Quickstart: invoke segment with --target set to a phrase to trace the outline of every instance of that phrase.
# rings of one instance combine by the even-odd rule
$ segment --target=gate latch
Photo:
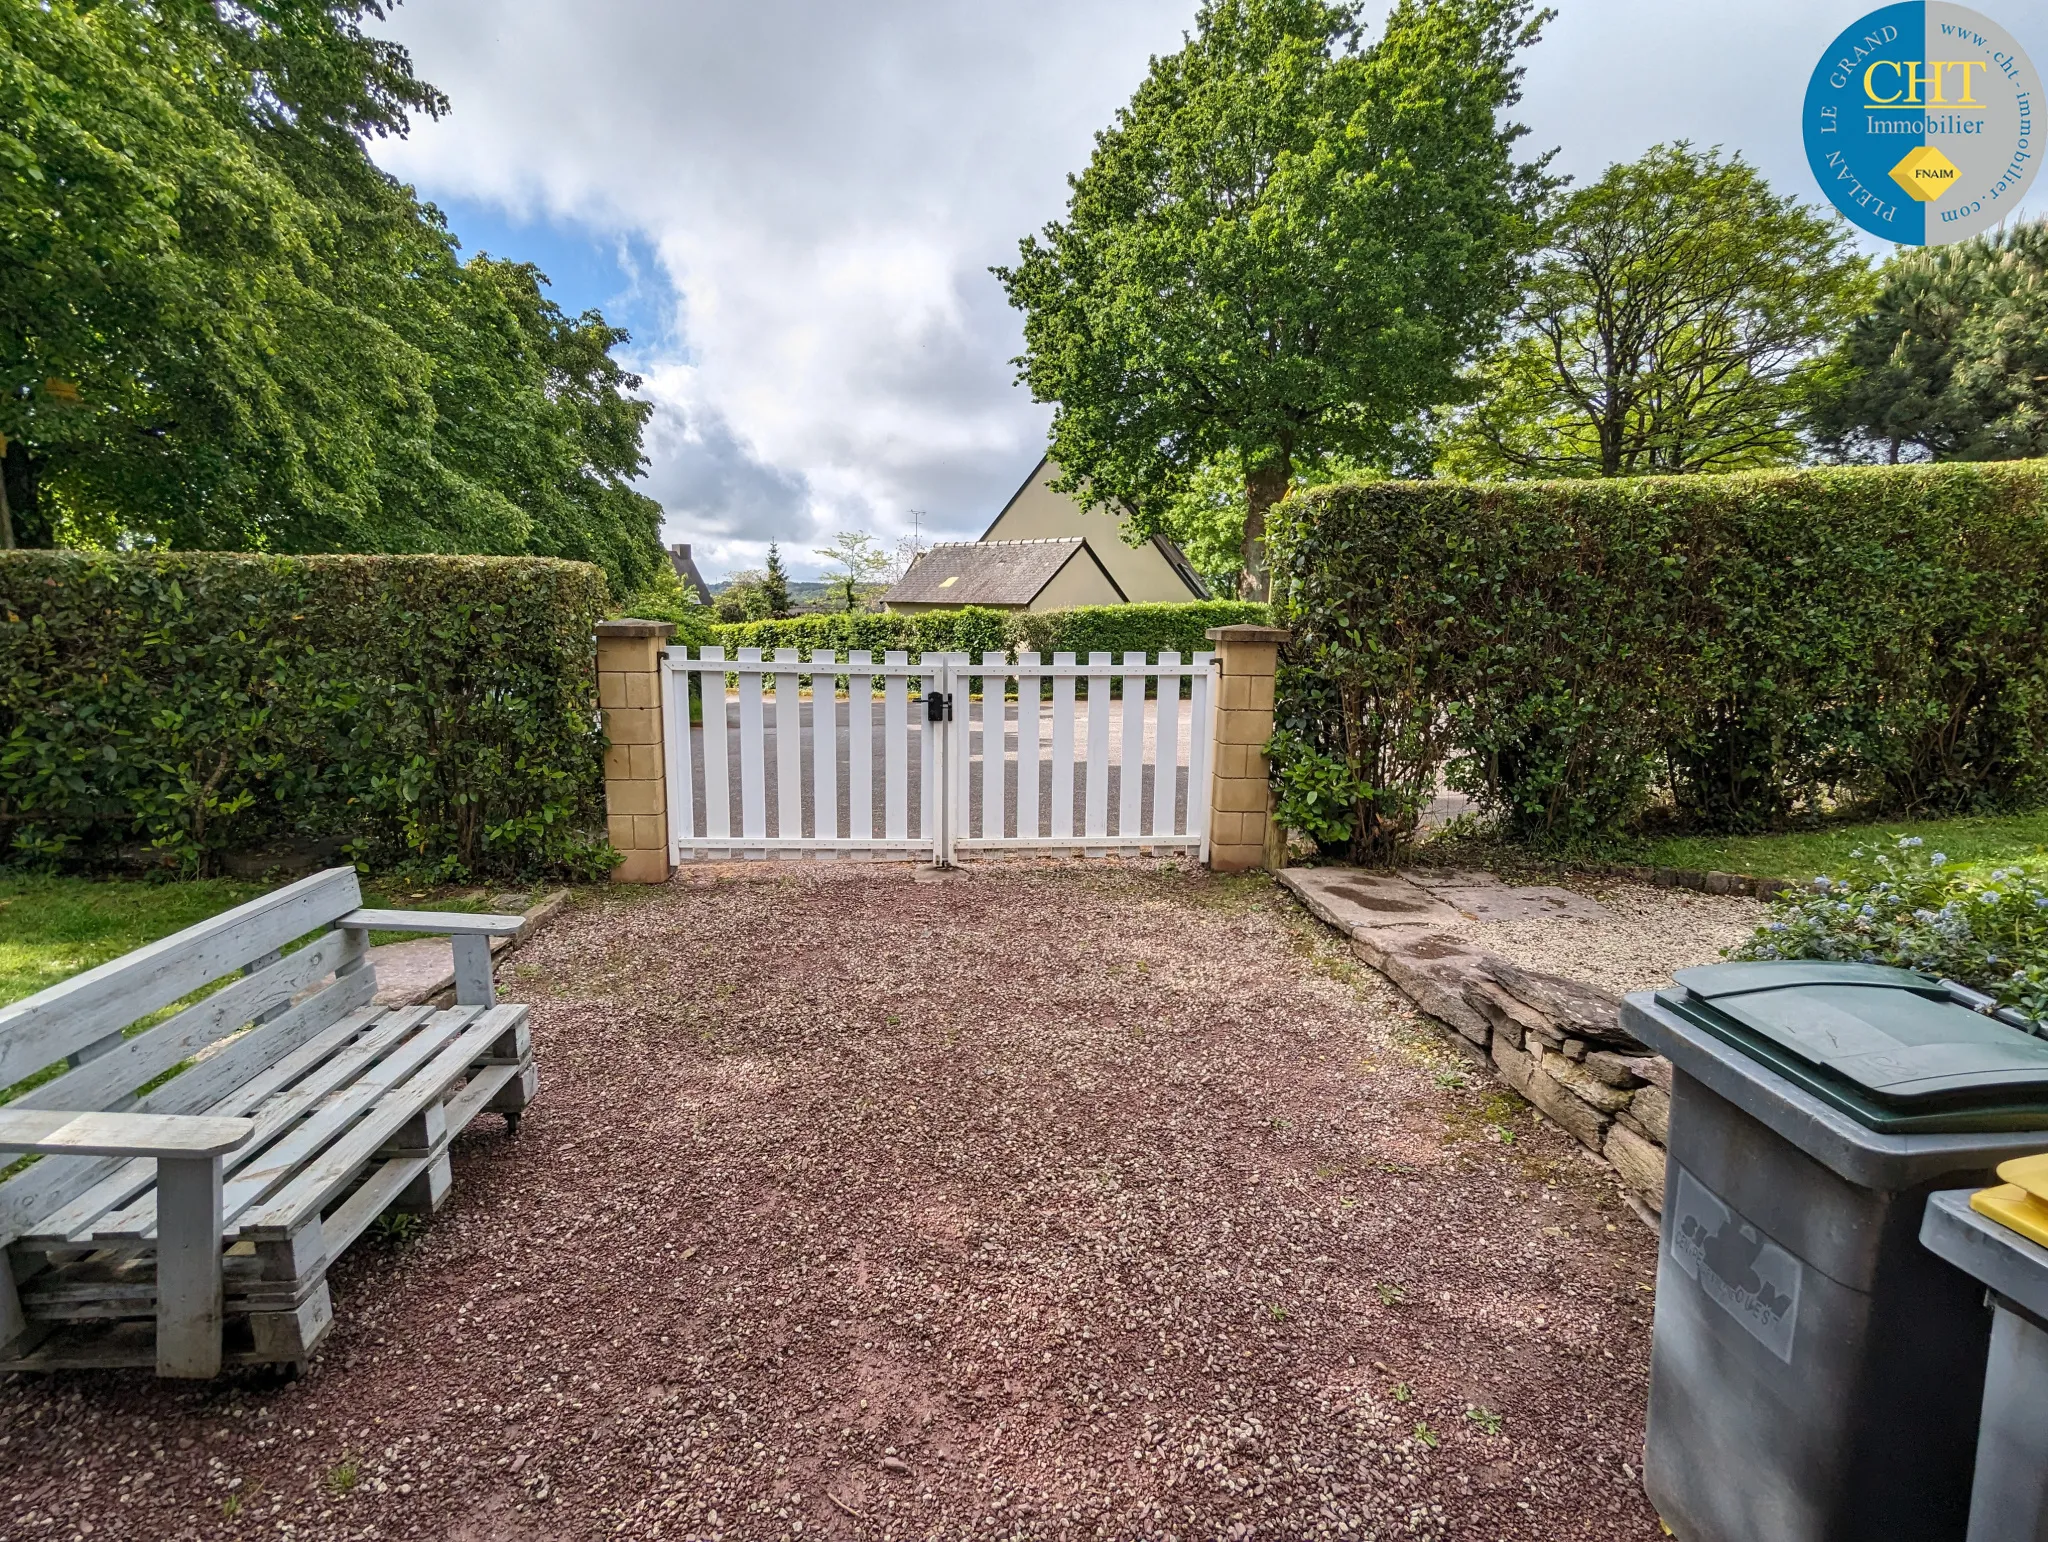
[[[939,692],[934,691],[924,697],[928,723],[949,722],[953,720],[953,701],[951,693]]]

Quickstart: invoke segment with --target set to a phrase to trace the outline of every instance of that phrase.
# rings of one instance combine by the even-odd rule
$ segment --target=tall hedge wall
[[[603,870],[602,741],[595,699],[593,628],[608,599],[602,571],[584,564],[541,559],[402,556],[275,557],[205,553],[124,554],[0,552],[0,861],[39,861],[88,870],[149,861],[206,871],[227,851],[320,844],[376,864],[449,877]]]
[[[1398,840],[1448,762],[1453,778],[1522,832],[1571,837],[1618,827],[1660,789],[1701,825],[1759,827],[1820,799],[1861,799],[1887,811],[1954,810],[2007,803],[2048,793],[2048,461],[1498,485],[1387,482],[1298,493],[1277,510],[1271,532],[1277,618],[1296,634],[1281,687],[1277,760],[1284,801],[1324,842],[1379,856]]]
[[[838,613],[717,626],[715,641],[731,650],[744,647],[845,651],[853,650],[966,651],[978,657],[982,652],[1109,652],[1178,650],[1184,655],[1210,647],[1205,634],[1209,628],[1233,624],[1265,624],[1271,615],[1268,606],[1234,601],[1089,607],[1030,613],[968,607],[917,614]]]

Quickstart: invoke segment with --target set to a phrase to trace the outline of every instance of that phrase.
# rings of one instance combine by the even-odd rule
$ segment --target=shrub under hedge
[[[610,863],[602,835],[602,743],[595,696],[593,628],[608,600],[603,572],[585,564],[542,559],[408,556],[277,557],[187,552],[136,554],[23,551],[0,554],[0,859],[91,869],[154,861],[203,872],[226,851],[327,844],[368,862],[445,877],[604,871]]]
[[[1086,607],[1031,613],[968,607],[914,614],[834,613],[718,626],[714,640],[731,651],[744,647],[845,651],[853,650],[966,651],[978,659],[983,652],[1037,651],[1044,655],[1067,650],[1084,657],[1091,651],[1144,651],[1151,657],[1163,650],[1178,650],[1184,657],[1212,646],[1205,635],[1209,628],[1235,624],[1266,624],[1272,612],[1266,605],[1232,601]]]
[[[1381,857],[1407,832],[1443,768],[1520,833],[1571,838],[1619,827],[1661,786],[1694,822],[1714,828],[1756,828],[1825,798],[1913,812],[1989,807],[2042,795],[2048,781],[2048,463],[2033,462],[1493,485],[1382,482],[1297,493],[1275,511],[1270,536],[1278,620],[1295,631],[1280,692],[1279,778],[1326,843]]]

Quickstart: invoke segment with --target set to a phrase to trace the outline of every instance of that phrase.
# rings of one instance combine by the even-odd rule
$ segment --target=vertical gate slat
[[[664,769],[671,864],[679,858],[679,843],[694,836],[694,781],[691,764],[691,740],[689,716],[689,673],[681,666],[687,662],[687,649],[666,649],[662,656],[661,680],[664,733]]]
[[[980,832],[984,838],[1001,839],[1005,832],[1005,738],[1007,659],[1002,652],[983,652],[981,661],[983,670],[982,678],[981,743],[983,759],[982,772],[982,814]]]
[[[1039,802],[1041,755],[1041,688],[1043,676],[1038,673],[1041,658],[1035,651],[1019,651],[1016,675],[1018,686],[1017,734],[1018,743],[1016,777],[1017,797],[1016,833],[1020,839],[1035,839],[1040,835]]]
[[[788,672],[779,672],[774,676],[777,784],[777,836],[783,839],[802,838],[802,742],[800,680],[793,668]],[[794,666],[801,658],[796,648],[774,649],[774,661]]]
[[[1145,759],[1143,735],[1146,688],[1145,653],[1126,651],[1124,655],[1122,733],[1121,754],[1119,760],[1119,804],[1117,834],[1121,837],[1135,837],[1142,833],[1141,817]]]
[[[757,670],[738,671],[741,794],[742,800],[742,837],[747,840],[766,839],[765,782],[765,727],[763,697],[763,674]],[[759,648],[741,648],[737,657],[742,664],[759,662],[763,656]]]
[[[1160,673],[1156,693],[1154,742],[1155,746],[1153,808],[1149,833],[1161,836],[1174,834],[1176,824],[1177,773],[1179,757],[1180,679],[1177,673],[1170,678],[1165,672],[1170,665],[1177,671],[1182,658],[1177,651],[1162,651],[1159,656]]]
[[[937,736],[930,724],[924,721],[925,705],[941,687],[938,670],[944,659],[944,654],[921,653],[919,659],[919,683],[921,699],[916,722],[920,749],[918,793],[918,838],[921,844],[933,843],[937,840],[938,800],[945,795],[935,775]]]
[[[837,651],[813,652],[811,658],[812,676],[812,740],[815,837],[824,840],[838,839],[837,787],[838,732],[836,691]]]
[[[1089,656],[1086,800],[1086,835],[1107,836],[1108,735],[1111,709],[1111,689],[1108,667],[1113,660],[1108,652],[1091,652]]]
[[[1073,835],[1075,679],[1070,675],[1058,675],[1053,681],[1051,749],[1051,835],[1054,839]],[[1073,652],[1054,652],[1054,667],[1071,666],[1076,662]]]
[[[885,810],[885,838],[892,841],[907,839],[907,677],[894,671],[885,676],[884,693]],[[908,665],[908,652],[891,650],[885,653],[885,664],[893,666]]]
[[[848,771],[849,837],[856,839],[871,839],[873,834],[873,678],[871,674],[853,672],[872,662],[869,650],[854,650],[849,653],[848,740]]]
[[[729,717],[725,686],[725,651],[720,645],[701,648],[700,659],[721,667],[700,671],[703,718],[702,744],[704,749],[706,800],[706,838],[725,839],[730,837]]]
[[[1207,856],[1206,834],[1208,826],[1209,767],[1214,727],[1213,723],[1212,652],[1200,651],[1193,654],[1192,663],[1196,671],[1192,680],[1190,706],[1190,745],[1186,835],[1203,838],[1202,855]]]
[[[952,857],[952,842],[973,832],[969,819],[971,809],[971,677],[968,672],[972,665],[971,655],[963,650],[947,654],[953,669],[943,688],[953,704],[953,718],[943,728],[948,748],[948,773],[951,784],[945,822],[948,862]]]

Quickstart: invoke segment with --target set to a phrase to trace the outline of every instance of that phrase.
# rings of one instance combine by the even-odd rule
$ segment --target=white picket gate
[[[1037,654],[922,654],[819,653],[701,650],[670,648],[663,659],[667,807],[673,861],[784,856],[924,860],[947,866],[964,857],[1020,853],[1188,852],[1205,856],[1214,690],[1211,653],[1145,655],[1092,653],[1085,665],[1064,652],[1043,663]]]

